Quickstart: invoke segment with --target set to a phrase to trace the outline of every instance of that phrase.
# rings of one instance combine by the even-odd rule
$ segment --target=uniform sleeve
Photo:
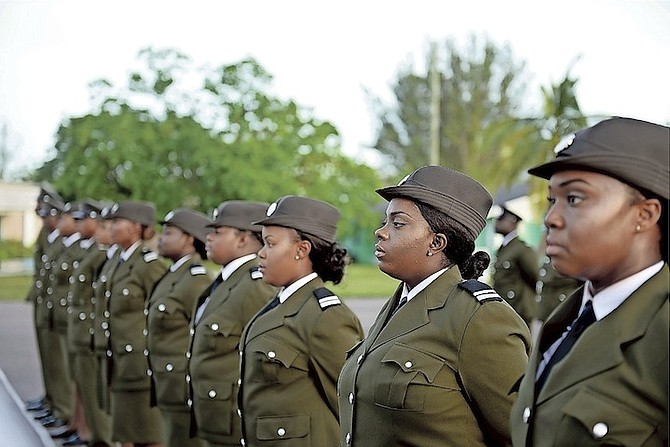
[[[538,259],[533,249],[530,247],[524,244],[521,248],[518,258],[518,266],[521,276],[528,285],[534,290],[538,279],[539,279],[539,272]]]
[[[316,319],[312,334],[309,340],[310,366],[315,373],[316,386],[320,388],[331,411],[338,417],[337,380],[345,361],[346,352],[357,343],[365,337],[359,320],[347,307],[340,305],[328,308],[322,311],[320,316]]]
[[[480,423],[482,429],[488,438],[494,440],[496,445],[511,445],[509,426],[509,418],[512,405],[518,393],[518,384],[524,373],[527,365],[530,346],[530,335],[527,327],[521,318],[505,302],[492,302],[481,305],[475,312],[467,325],[459,351],[459,373],[466,393],[469,397],[471,406]]]

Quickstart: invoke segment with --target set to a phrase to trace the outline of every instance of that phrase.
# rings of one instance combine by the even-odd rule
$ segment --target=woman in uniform
[[[456,171],[438,166],[426,166],[415,171],[397,185],[376,191],[389,202],[382,226],[374,232],[377,240],[375,252],[380,270],[402,282],[378,315],[365,340],[349,352],[339,380],[339,397],[342,445],[363,447],[414,446],[459,446],[510,445],[508,418],[521,376],[526,367],[530,336],[527,326],[515,311],[490,287],[476,280],[491,261],[483,251],[473,254],[475,239],[484,228],[492,200],[490,195],[479,183]]]
[[[612,118],[572,135],[559,144],[555,160],[529,170],[532,174],[549,180],[549,207],[544,220],[547,229],[545,250],[556,270],[561,274],[584,281],[584,285],[560,304],[543,324],[511,415],[514,446],[533,446],[668,445],[668,344],[669,316],[668,223],[670,128],[629,118]]]
[[[209,218],[203,214],[189,208],[179,208],[169,212],[161,223],[163,227],[158,244],[158,252],[164,257],[173,261],[168,271],[157,284],[147,302],[147,354],[151,368],[152,390],[152,405],[158,406],[161,414],[163,439],[165,447],[199,447],[203,445],[199,440],[190,437],[190,409],[188,405],[187,360],[186,354],[189,342],[189,328],[195,304],[199,296],[211,283],[202,259],[206,257],[205,247],[206,227],[210,222]]]
[[[284,289],[250,321],[245,329],[240,343],[242,380],[239,403],[242,419],[244,442],[247,446],[280,445],[324,447],[337,446],[339,442],[338,407],[336,392],[336,382],[345,358],[345,352],[363,338],[363,330],[357,317],[340,299],[324,286],[324,281],[339,283],[343,277],[347,251],[336,244],[336,224],[340,215],[339,211],[327,203],[303,197],[285,196],[270,206],[265,219],[261,221],[264,246],[259,252],[259,266],[265,282]]]
[[[122,447],[160,445],[161,436],[159,410],[150,406],[150,379],[147,373],[149,366],[144,353],[146,346],[145,333],[146,325],[145,304],[156,284],[167,271],[166,265],[159,259],[158,254],[149,250],[143,242],[152,232],[155,221],[155,207],[148,202],[122,202],[113,209],[111,217],[113,221],[113,238],[120,248],[119,261],[106,285],[108,293],[108,364],[111,401],[112,439],[122,443]]]

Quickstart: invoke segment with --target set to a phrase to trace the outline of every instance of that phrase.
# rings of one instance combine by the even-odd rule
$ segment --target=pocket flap
[[[183,355],[180,356],[176,355],[158,355],[150,354],[151,367],[154,372],[165,373],[182,373],[186,371],[188,359]]]
[[[257,418],[256,438],[261,441],[268,440],[274,440],[300,438],[307,436],[310,430],[310,416],[305,414],[294,415],[275,417],[261,417]]]
[[[421,351],[409,346],[399,343],[395,343],[389,350],[382,359],[383,362],[391,362],[396,363],[405,373],[414,372],[419,372],[424,375],[428,382],[432,382],[444,365],[444,361],[435,355]]]
[[[642,445],[651,435],[655,429],[655,424],[635,413],[622,403],[597,394],[587,389],[582,389],[562,407],[562,411],[580,422],[593,438],[601,441],[605,444],[622,445]]]
[[[275,339],[268,338],[263,340],[263,346],[260,347],[255,351],[263,354],[268,360],[282,363],[287,369],[291,366],[299,355],[299,352]]]
[[[233,388],[233,383],[228,382],[210,381],[199,381],[193,383],[194,394],[200,399],[221,400],[231,400]]]

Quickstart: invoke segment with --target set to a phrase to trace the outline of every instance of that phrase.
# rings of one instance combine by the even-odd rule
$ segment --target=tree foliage
[[[58,130],[55,157],[39,168],[35,176],[37,180],[48,180],[69,199],[88,197],[117,201],[128,199],[153,201],[161,214],[182,205],[208,212],[223,201],[231,199],[273,201],[282,195],[297,194],[328,201],[341,210],[340,238],[358,240],[361,232],[370,234],[379,219],[373,208],[379,199],[373,191],[380,183],[376,171],[341,154],[339,133],[331,123],[318,119],[294,101],[281,99],[269,93],[272,77],[253,58],[212,69],[191,70],[188,57],[173,50],[146,50],[139,53],[144,66],[130,74],[127,87],[118,91],[110,81],[100,80],[90,85],[95,107],[88,115],[70,118]],[[192,82],[198,80],[198,88],[187,90],[181,85],[186,81]]]
[[[527,169],[553,158],[553,149],[562,136],[586,126],[586,119],[580,110],[575,91],[576,79],[571,77],[568,71],[563,80],[541,89],[541,112],[532,112],[526,105],[525,63],[516,61],[509,47],[500,47],[488,40],[471,36],[468,46],[462,52],[451,39],[441,46],[436,63],[427,50],[425,57],[427,67],[434,63],[440,79],[440,140],[440,164],[462,171],[478,180],[494,193],[501,188],[521,182],[530,182],[530,195],[536,210],[541,212],[544,202],[546,185],[535,178],[528,180]],[[430,70],[419,73],[412,65],[400,69],[393,91],[395,97],[393,104],[385,104],[377,98],[371,99],[380,123],[377,134],[375,148],[383,154],[398,171],[407,173],[429,162],[431,108]]]

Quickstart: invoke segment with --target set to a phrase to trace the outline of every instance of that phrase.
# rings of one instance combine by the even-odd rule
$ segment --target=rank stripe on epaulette
[[[191,266],[190,273],[193,275],[202,275],[207,273],[207,271],[205,267],[203,266],[193,266],[192,268]]]
[[[475,292],[473,294],[477,300],[482,301],[488,299],[496,299],[501,298],[500,296],[495,290],[491,289],[486,289],[488,290],[483,290]]]
[[[335,305],[341,304],[340,298],[334,295],[333,295],[325,297],[319,298],[319,304],[322,309],[325,308]]]
[[[459,286],[464,289],[470,292],[480,303],[491,300],[502,301],[502,299],[498,293],[492,288],[488,285],[479,281],[475,280],[465,280],[460,283]]]
[[[144,253],[143,258],[145,262],[149,262],[154,261],[158,259],[158,254],[154,252],[149,252],[145,254]]]

